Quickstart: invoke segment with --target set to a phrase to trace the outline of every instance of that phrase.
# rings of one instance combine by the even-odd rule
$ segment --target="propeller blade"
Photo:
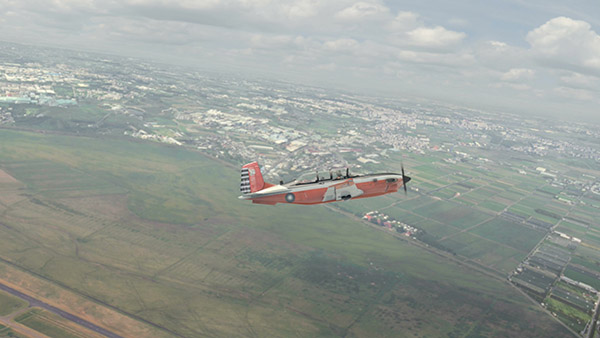
[[[403,163],[401,165],[401,169],[403,184],[403,188],[405,193],[405,197],[407,194],[407,189],[406,184],[409,180],[406,179]]]

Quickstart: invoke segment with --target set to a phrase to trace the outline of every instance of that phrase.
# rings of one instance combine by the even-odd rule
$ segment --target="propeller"
[[[401,165],[401,171],[403,183],[403,188],[406,196],[407,194],[407,190],[406,183],[408,183],[411,179],[410,177],[406,176],[405,177],[405,173],[403,163]]]

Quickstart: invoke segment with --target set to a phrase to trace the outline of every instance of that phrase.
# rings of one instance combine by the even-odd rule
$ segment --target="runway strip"
[[[0,290],[2,290],[29,302],[30,306],[42,308],[53,313],[78,324],[95,332],[103,335],[110,338],[124,338],[92,323],[79,317],[57,308],[27,295],[21,292],[11,288],[5,285],[0,283]]]

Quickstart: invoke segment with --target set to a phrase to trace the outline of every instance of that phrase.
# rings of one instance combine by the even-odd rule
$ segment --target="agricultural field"
[[[473,229],[469,232],[514,248],[524,253],[531,251],[534,247],[545,235],[542,231],[536,230],[531,228],[498,218],[496,218]]]
[[[583,269],[572,266],[568,266],[564,273],[564,275],[570,278],[584,283],[593,287],[597,290],[600,289],[600,277],[599,279],[597,273],[592,273]]]
[[[239,169],[182,148],[124,140],[65,136],[0,130],[0,169],[14,179],[12,188],[3,190],[4,209],[0,210],[0,259],[100,304],[105,304],[151,328],[138,336],[158,337],[181,336],[460,336],[471,334],[506,336],[569,336],[568,332],[501,279],[493,278],[398,239],[323,206],[258,206],[238,200]],[[398,212],[414,209],[414,221],[442,238],[484,223],[494,216],[453,202],[450,209],[429,196],[392,197],[372,200],[363,210],[376,207]],[[450,238],[472,237],[495,244],[493,258],[486,257],[482,247],[467,254],[484,258],[490,265],[499,264],[497,257],[513,258],[512,250],[518,253],[528,242],[519,243],[516,248],[481,237],[499,236],[500,241],[509,241],[485,228],[481,235],[465,232]],[[51,314],[33,309],[17,319],[24,324],[57,336],[78,335],[57,324]],[[448,174],[448,168],[438,168],[429,173],[432,179]],[[434,230],[448,221],[448,232]],[[0,280],[10,276],[0,273]]]
[[[96,337],[100,337],[99,335],[86,331],[75,324],[54,314],[41,309],[33,308],[18,316],[13,320],[49,337],[58,338],[75,338]]]
[[[498,270],[505,274],[511,271],[525,255],[525,254],[513,248],[472,234],[467,232],[463,232],[453,236],[449,236],[445,239],[441,240],[440,243],[456,253],[468,258],[476,260],[490,267]]]
[[[593,207],[570,206],[556,197],[565,189],[551,185],[540,175],[520,174],[502,167],[493,167],[493,170],[485,171],[466,162],[451,166],[439,163],[440,158],[432,157],[417,158],[408,155],[414,178],[411,182],[412,194],[385,207],[370,208],[383,212],[391,218],[418,228],[423,232],[417,237],[429,245],[480,263],[502,274],[510,275],[533,248],[552,230],[586,240],[585,246],[600,248],[600,231],[593,230],[583,223],[593,224],[589,216],[598,210]],[[559,274],[567,263],[556,264],[555,258],[549,258],[540,253],[530,263],[541,264]],[[552,281],[542,283],[542,289],[547,290]],[[577,247],[567,241],[563,245],[572,249]],[[596,202],[592,199],[583,199],[591,206]],[[568,252],[560,256],[570,257]],[[577,217],[577,222],[568,217]],[[364,206],[364,213],[370,206]]]
[[[464,229],[470,228],[492,218],[493,216],[456,203],[444,201],[438,201],[431,204],[417,208],[414,212],[420,215],[437,221],[446,224],[459,228]]]
[[[13,338],[27,338],[27,337],[16,332],[10,328],[8,327],[6,327],[0,324],[0,337]]]
[[[5,316],[15,312],[27,306],[27,303],[21,300],[2,291],[0,291],[0,316]]]
[[[582,331],[585,327],[586,323],[592,318],[590,314],[570,306],[557,299],[553,297],[550,297],[545,300],[548,310],[555,314],[563,321],[578,332]]]

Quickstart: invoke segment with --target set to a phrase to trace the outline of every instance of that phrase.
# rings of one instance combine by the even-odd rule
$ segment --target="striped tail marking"
[[[241,180],[240,191],[244,194],[246,194],[251,193],[251,189],[249,173],[249,169],[247,168],[242,168],[241,171]]]

